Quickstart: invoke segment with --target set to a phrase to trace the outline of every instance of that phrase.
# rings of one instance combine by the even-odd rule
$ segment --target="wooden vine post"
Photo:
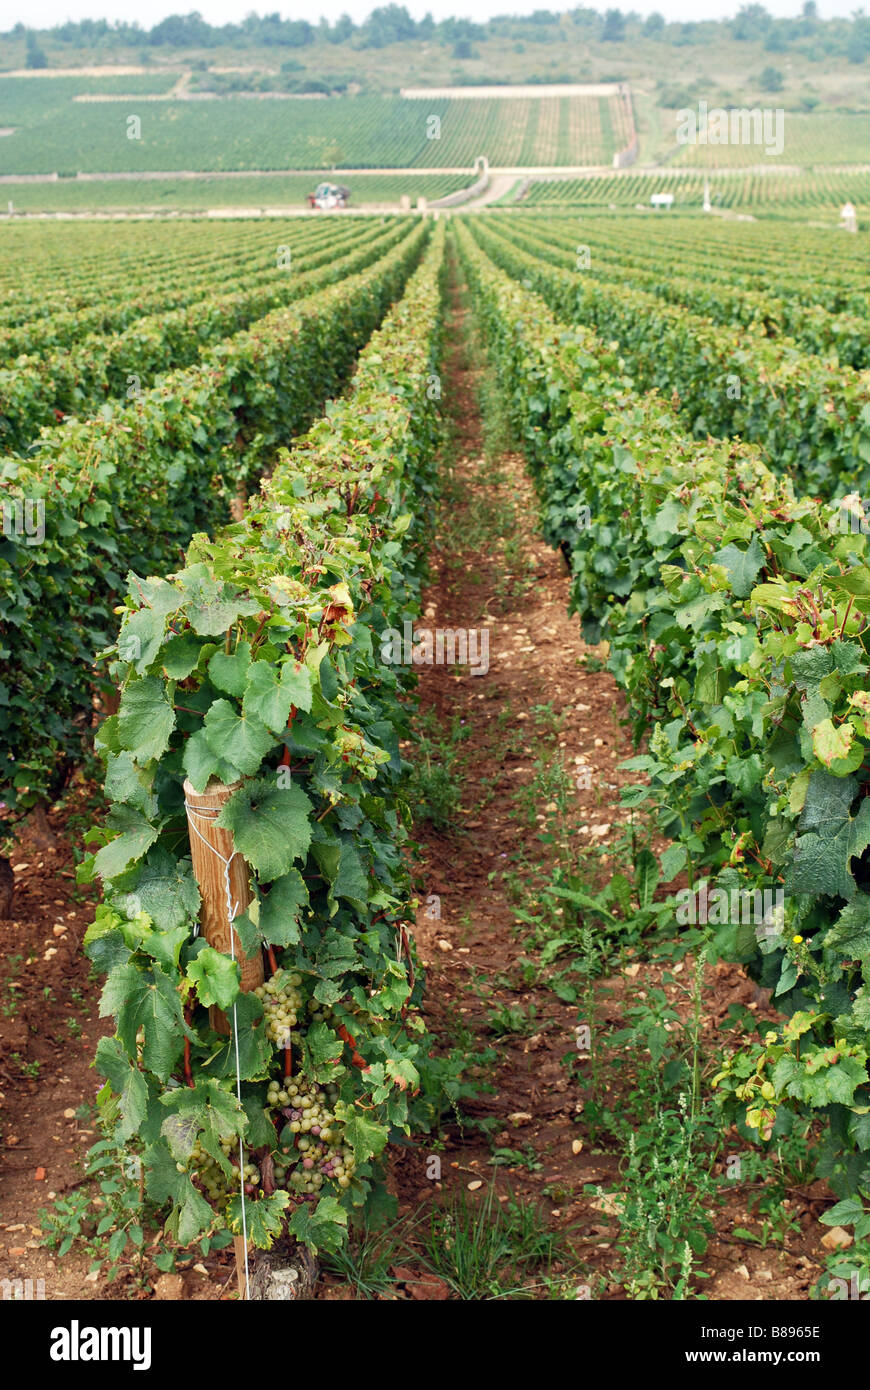
[[[202,898],[200,916],[201,934],[211,947],[225,954],[234,954],[240,968],[240,985],[242,992],[251,992],[264,982],[264,969],[261,951],[250,957],[243,952],[237,933],[230,931],[228,889],[234,916],[242,915],[252,900],[248,866],[242,855],[235,852],[231,832],[214,825],[218,815],[240,783],[228,784],[211,781],[204,792],[197,792],[186,779],[184,789],[193,870]],[[243,1236],[235,1236],[234,1241],[237,1278],[241,1297],[245,1297],[245,1253]],[[213,1005],[209,1011],[211,1026],[219,1033],[230,1035],[230,1022],[224,1012]]]

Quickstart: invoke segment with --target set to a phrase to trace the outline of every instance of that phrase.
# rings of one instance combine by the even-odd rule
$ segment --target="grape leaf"
[[[386,1067],[387,1073],[402,1092],[410,1086],[413,1091],[419,1086],[420,1076],[410,1059],[397,1055],[387,1058]]]
[[[115,966],[126,963],[130,958],[131,952],[124,939],[123,934],[116,925],[101,922],[98,915],[87,931],[84,939],[85,953],[102,974],[108,975]]]
[[[147,677],[128,686],[123,692],[118,713],[118,736],[121,747],[134,753],[138,762],[146,762],[153,758],[160,758],[168,746],[171,733],[175,725],[175,714],[169,699],[165,682],[158,677]]]
[[[832,654],[827,647],[820,645],[805,651],[798,651],[791,656],[790,662],[795,683],[799,689],[806,690],[819,684],[834,668]]]
[[[844,909],[834,926],[825,934],[824,947],[836,949],[844,959],[861,958],[870,955],[870,896],[866,893],[858,893]]]
[[[198,1136],[203,1147],[212,1155],[228,1176],[231,1172],[230,1164],[223,1152],[220,1142],[222,1138],[242,1134],[246,1124],[245,1114],[236,1097],[223,1088],[216,1079],[208,1079],[193,1087],[176,1087],[160,1096],[161,1103],[172,1112],[164,1121],[161,1130],[174,1157],[186,1163]]]
[[[209,946],[205,946],[187,966],[187,975],[195,982],[197,995],[203,1006],[217,1005],[222,1010],[229,1009],[239,992],[239,971],[238,962]]]
[[[272,1060],[273,1050],[272,1045],[266,1035],[263,1007],[259,999],[252,993],[240,993],[235,1000],[229,1020],[232,1027],[234,1015],[238,1028],[238,1056],[242,1080],[252,1080],[264,1077]],[[219,1047],[208,1064],[214,1076],[223,1078],[236,1076],[236,1047],[231,1035]]]
[[[380,1154],[386,1145],[388,1134],[386,1126],[368,1120],[354,1107],[350,1107],[344,1117],[344,1133],[347,1141],[353,1149],[355,1160],[360,1163]]]
[[[854,777],[838,778],[826,772],[816,771],[812,775],[800,824],[803,833],[796,840],[793,861],[786,885],[786,891],[836,895],[847,899],[855,895],[856,885],[850,870],[850,861],[870,846],[870,801],[862,800],[858,816],[852,817],[849,810],[858,790]]]
[[[851,1138],[858,1148],[863,1152],[870,1150],[870,1113],[866,1112],[862,1113],[854,1113],[849,1117],[848,1131]]]
[[[320,1022],[311,1026],[302,1035],[304,1058],[303,1070],[316,1080],[325,1082],[331,1080],[335,1074],[343,1051],[344,1044],[337,1034],[324,1023]]]
[[[824,1095],[827,1102],[848,1105],[853,1104],[856,1089],[864,1084],[867,1078],[866,1069],[862,1062],[853,1057],[842,1057],[838,1063],[827,1068],[819,1078],[824,1080]],[[823,1102],[811,1098],[811,1103],[818,1105]]]
[[[337,978],[348,970],[353,970],[357,963],[357,953],[355,941],[341,932],[330,930],[322,939],[317,949],[316,960],[318,973],[325,978]]]
[[[194,631],[202,636],[216,636],[225,634],[240,616],[250,615],[258,611],[258,605],[255,601],[242,599],[239,589],[229,583],[213,579],[206,564],[196,564],[181,572],[176,578],[183,584],[187,606],[187,617]]]
[[[163,1081],[167,1080],[183,1049],[184,1028],[181,1001],[172,979],[156,964],[148,969],[140,969],[131,961],[113,968],[104,987],[100,1004],[100,1017],[117,1016],[117,1034],[130,1056],[136,1055],[136,1035],[140,1027],[145,1030],[143,1058],[145,1066]]]
[[[269,779],[263,778],[245,784],[236,791],[221,811],[215,824],[232,832],[235,846],[264,881],[274,880],[288,873],[295,859],[306,857],[312,833],[309,817],[312,810],[311,802],[295,782],[283,787]]]
[[[286,729],[291,707],[295,705],[297,709],[310,710],[312,697],[310,675],[306,668],[300,665],[297,673],[292,663],[287,662],[278,670],[270,661],[260,660],[253,663],[247,673],[247,685],[244,693],[243,712],[257,717],[278,735]]]
[[[288,1224],[288,1232],[307,1246],[315,1256],[321,1248],[331,1253],[340,1248],[345,1239],[348,1215],[334,1196],[321,1197],[313,1212],[307,1204],[299,1204]]]
[[[272,883],[268,893],[260,899],[259,925],[265,941],[283,947],[298,943],[300,939],[300,927],[299,922],[302,910],[308,905],[308,889],[298,870],[293,868]]]
[[[251,644],[246,641],[240,641],[232,655],[219,650],[213,654],[208,664],[208,671],[211,681],[217,688],[235,696],[241,697],[245,691],[246,679],[251,662]]]
[[[840,676],[867,672],[867,667],[865,653],[858,643],[836,639],[831,646],[832,667]]]
[[[748,597],[753,587],[755,579],[765,564],[765,552],[754,535],[746,551],[742,551],[733,543],[716,552],[711,558],[712,563],[724,566],[731,580],[731,586],[734,593],[738,598]]]
[[[197,667],[203,645],[192,633],[187,632],[171,637],[164,647],[163,656],[163,670],[170,679],[183,680]]]
[[[147,773],[135,762],[133,753],[124,750],[116,754],[109,753],[106,758],[105,792],[107,800],[117,803],[126,803],[134,806],[147,816],[154,806],[154,799],[150,789]]]
[[[284,662],[281,669],[281,686],[291,692],[293,704],[300,710],[310,712],[312,704],[312,695],[311,674],[307,667],[298,662],[290,660]]]
[[[366,910],[370,885],[362,866],[359,854],[349,839],[342,840],[337,873],[330,889],[331,898],[342,897],[349,901],[362,912]]]
[[[314,996],[318,1002],[330,1005],[334,1004],[341,996],[343,991],[340,985],[333,981],[329,980],[321,979],[315,987],[314,992]]]
[[[269,1196],[264,1196],[254,1200],[249,1199],[245,1202],[244,1213],[245,1227],[249,1240],[256,1248],[269,1250],[282,1230],[284,1212],[290,1200],[286,1191],[280,1190]],[[227,1217],[229,1226],[237,1235],[243,1231],[241,1196],[235,1196],[228,1202]]]
[[[865,1068],[857,1059],[834,1054],[839,1059],[832,1065],[826,1065],[826,1049],[806,1054],[800,1061],[789,1054],[782,1056],[772,1067],[771,1079],[777,1090],[815,1107],[822,1107],[832,1103],[851,1105],[855,1090],[866,1078]]]
[[[856,992],[852,1010],[852,1017],[857,1025],[866,1029],[870,1030],[870,991],[867,986],[862,985]]]
[[[127,574],[128,596],[135,604],[144,604],[164,617],[177,611],[181,603],[178,588],[167,580],[153,576],[143,577],[131,571]]]
[[[814,1015],[810,1012],[802,1010],[796,1010],[784,1025],[783,1036],[790,1040],[796,1040],[812,1030]]]
[[[251,775],[258,770],[266,754],[275,742],[275,738],[258,718],[239,713],[228,701],[221,699],[212,704],[205,719],[204,730],[209,746],[218,756],[237,767],[244,774]]]
[[[265,1109],[255,1096],[246,1096],[241,1100],[247,1123],[245,1134],[246,1145],[253,1150],[265,1146],[274,1147],[275,1141],[275,1128],[270,1118],[269,1112]]]
[[[172,971],[179,969],[179,959],[181,947],[186,943],[190,935],[189,929],[185,924],[168,930],[153,930],[143,939],[141,949],[168,970]]]
[[[209,743],[206,731],[202,728],[193,733],[186,741],[183,758],[183,767],[191,784],[196,792],[204,792],[212,776],[228,785],[239,779],[240,769],[217,754]]]
[[[111,880],[121,873],[131,862],[140,858],[158,838],[159,831],[137,810],[125,804],[119,804],[111,808],[106,818],[107,829],[120,831],[116,837],[101,848],[95,856],[94,865],[97,873],[105,880]]]
[[[146,1117],[148,1097],[147,1083],[143,1075],[130,1061],[118,1038],[100,1037],[96,1051],[96,1068],[109,1082],[113,1091],[119,1098],[120,1120],[114,1131],[116,1141],[123,1142],[138,1132]]]
[[[163,846],[156,846],[148,855],[147,859],[130,870],[114,885],[116,891],[112,901],[131,918],[141,911],[145,911],[158,929],[167,931],[187,923],[199,913],[200,893],[188,858],[176,860]]]
[[[847,721],[836,727],[829,717],[814,726],[812,733],[813,752],[820,762],[840,776],[857,770],[863,759],[863,745],[859,742],[853,746],[854,727]]]
[[[166,615],[152,608],[144,607],[129,613],[125,617],[118,640],[118,650],[120,659],[132,662],[136,671],[142,674],[155,659],[160,649],[166,626]]]
[[[187,1246],[214,1223],[214,1210],[196,1188],[186,1172],[180,1173],[164,1140],[149,1146],[143,1156],[147,1195],[159,1206],[171,1200],[175,1207],[166,1225],[182,1246]]]
[[[258,922],[254,920],[250,909],[256,905],[252,903],[248,910],[240,914],[233,919],[233,929],[237,937],[242,952],[247,956],[254,956],[262,946],[263,938]]]
[[[402,968],[396,964],[393,971],[387,978],[383,988],[376,993],[372,995],[372,999],[377,1001],[377,1013],[391,1012],[400,1009],[412,991],[406,975]]]

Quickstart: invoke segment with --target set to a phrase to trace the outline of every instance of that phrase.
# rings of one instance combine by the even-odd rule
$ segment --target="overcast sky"
[[[366,17],[378,0],[310,0],[310,4],[282,4],[275,0],[265,0],[261,5],[247,0],[3,0],[0,27],[6,32],[17,22],[40,28],[84,18],[137,21],[147,29],[170,14],[187,13],[196,8],[210,24],[238,22],[247,12],[270,13],[277,11],[284,17],[314,20],[321,16],[333,20],[346,11],[357,23]],[[438,19],[456,15],[478,20],[505,13],[527,14],[538,8],[567,9],[572,7],[555,0],[470,0],[405,0],[406,6],[417,19],[429,10]],[[693,20],[731,16],[740,8],[740,0],[638,0],[610,0],[617,7],[646,14],[657,10],[670,20]],[[858,6],[859,0],[818,0],[818,13],[825,18],[850,15]],[[801,10],[801,0],[766,0],[766,8],[777,17],[796,16]],[[609,0],[592,0],[591,7],[604,11]]]

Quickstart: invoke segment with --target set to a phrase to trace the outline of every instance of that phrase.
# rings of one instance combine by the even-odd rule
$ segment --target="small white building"
[[[651,206],[656,208],[663,207],[668,208],[674,203],[674,193],[665,192],[663,193],[655,193],[651,195],[650,202]]]

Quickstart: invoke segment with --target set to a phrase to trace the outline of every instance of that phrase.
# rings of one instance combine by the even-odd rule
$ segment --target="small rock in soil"
[[[829,1250],[845,1249],[849,1247],[853,1244],[853,1238],[842,1226],[833,1226],[821,1239],[822,1246]]]
[[[183,1282],[181,1274],[165,1273],[158,1278],[154,1285],[154,1299],[161,1301],[174,1301],[181,1300],[183,1296]]]

